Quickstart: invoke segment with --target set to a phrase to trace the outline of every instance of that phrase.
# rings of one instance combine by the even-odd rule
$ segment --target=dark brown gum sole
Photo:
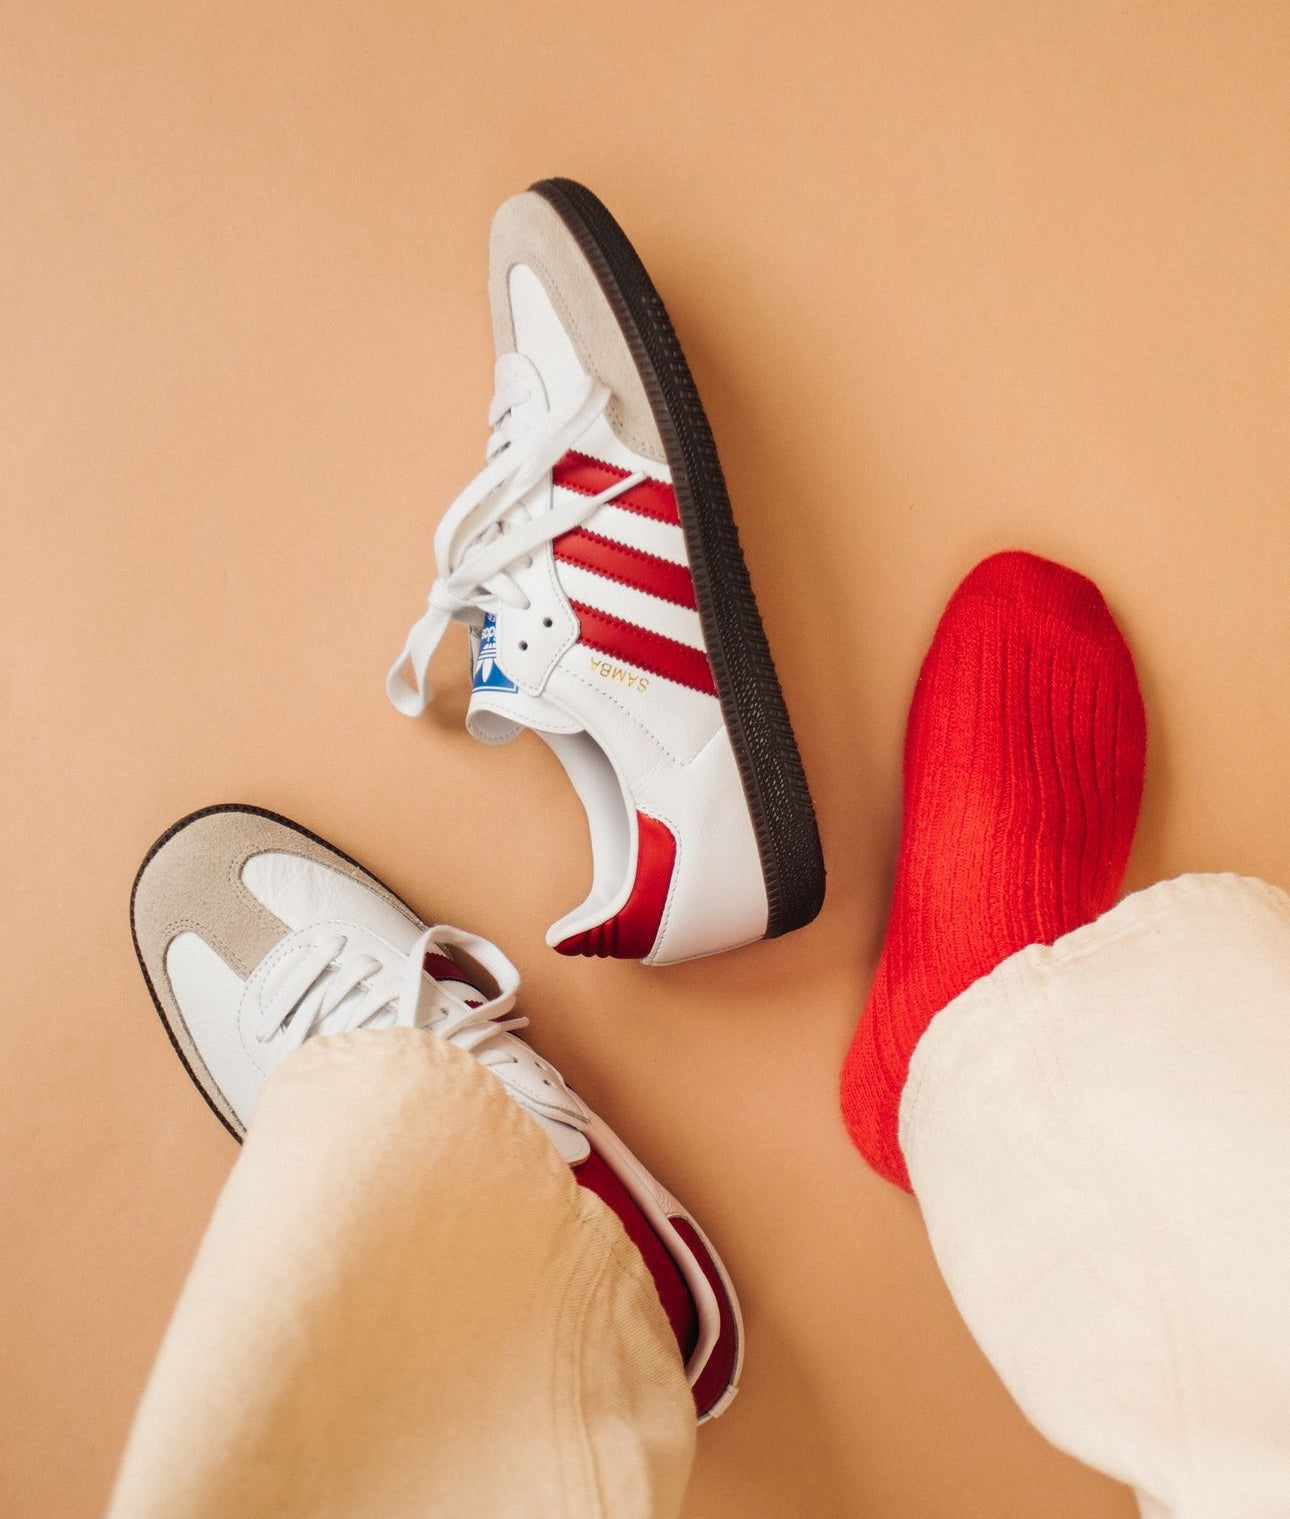
[[[671,320],[638,255],[610,213],[594,194],[575,181],[553,177],[530,187],[551,205],[574,236],[609,301],[639,371],[666,454],[685,537],[704,640],[757,840],[768,901],[767,939],[809,924],[819,912],[825,892],[825,870],[812,800],[742,551],[711,429]]]

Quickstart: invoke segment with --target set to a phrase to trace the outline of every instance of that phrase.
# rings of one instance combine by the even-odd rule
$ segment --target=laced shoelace
[[[518,971],[509,959],[488,940],[449,925],[436,925],[419,936],[400,968],[366,953],[345,956],[346,938],[341,934],[299,952],[298,961],[265,1004],[255,1033],[264,1042],[285,1031],[287,1053],[299,1048],[317,1027],[352,998],[341,1019],[333,1021],[329,1034],[374,1027],[423,1027],[473,1055],[482,1064],[493,1067],[516,1062],[518,1057],[506,1037],[529,1025],[526,1016],[509,1017],[521,982]],[[463,1001],[423,969],[428,950],[460,947],[492,977],[498,988],[496,995],[475,1005]],[[391,968],[398,969],[397,986],[391,987]]]
[[[523,509],[524,499],[607,408],[611,392],[589,378],[569,406],[534,425],[519,421],[518,411],[531,397],[531,386],[502,357],[498,362],[485,467],[447,509],[434,535],[435,574],[426,611],[410,630],[404,647],[387,676],[386,691],[396,709],[408,716],[420,715],[434,695],[427,678],[428,665],[451,620],[458,620],[479,627],[485,613],[503,605],[527,609],[531,602],[510,572],[553,539],[583,524],[596,510],[643,481],[644,472],[632,473],[595,497],[583,497],[530,519]],[[413,681],[406,679],[405,666],[412,671]]]

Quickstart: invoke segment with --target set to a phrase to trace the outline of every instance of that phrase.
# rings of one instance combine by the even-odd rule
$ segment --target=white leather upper
[[[213,1080],[242,1124],[248,1123],[266,1079],[278,1062],[266,1051],[245,1040],[239,1015],[244,984],[240,977],[196,931],[185,931],[173,938],[165,953],[165,970],[185,1024]]]
[[[508,293],[515,340],[515,352],[535,364],[541,377],[549,409],[558,410],[571,401],[586,378],[584,369],[558,315],[537,274],[529,266],[517,264],[508,273]]]
[[[240,879],[256,900],[293,931],[324,920],[346,921],[365,927],[388,943],[397,952],[407,953],[423,927],[412,915],[404,912],[357,881],[301,855],[278,851],[253,854],[243,864]]]
[[[547,546],[512,573],[531,604],[525,608],[499,605],[494,614],[496,664],[519,692],[482,688],[472,695],[468,725],[485,742],[503,742],[525,725],[544,735],[561,758],[588,808],[594,867],[594,883],[586,901],[551,926],[549,944],[606,920],[623,906],[631,893],[636,865],[635,812],[639,810],[665,823],[676,839],[676,863],[662,924],[647,961],[660,964],[719,951],[763,936],[768,918],[760,855],[718,699],[578,642],[579,619],[570,602],[579,601],[697,650],[705,647],[698,613],[561,560]],[[534,414],[567,401],[588,379],[537,274],[519,265],[511,271],[509,288],[519,360],[539,377],[524,405]],[[682,529],[609,504],[598,507],[585,529],[677,564],[688,563]],[[667,468],[630,451],[601,415],[586,428],[575,449],[615,468],[670,483]],[[546,478],[524,501],[530,516],[550,510],[555,500],[571,494]],[[599,776],[577,745],[552,739],[552,735],[581,733],[604,754]],[[630,838],[596,847],[598,829],[619,829],[625,814]],[[619,809],[605,805],[601,793],[611,779],[623,792]],[[620,874],[614,883],[607,878],[611,860]]]
[[[186,1028],[213,1081],[243,1127],[249,1123],[267,1077],[298,1043],[264,1014],[306,952],[342,938],[344,957],[369,956],[382,967],[362,983],[367,998],[397,997],[408,956],[425,930],[421,922],[356,879],[289,851],[267,851],[248,856],[241,869],[242,882],[254,897],[283,923],[287,930],[244,981],[194,929],[180,932],[166,948],[165,971]],[[523,1041],[511,1037],[509,1062],[491,1068],[511,1096],[537,1120],[564,1159],[575,1164],[589,1152],[583,1130],[590,1113],[554,1070]],[[454,1003],[478,1001],[481,995],[463,979],[425,979],[426,986],[444,994],[427,998],[423,1016],[431,1033],[438,1015],[450,1012]],[[352,1021],[344,1000],[312,1029],[318,1035],[345,1031]]]

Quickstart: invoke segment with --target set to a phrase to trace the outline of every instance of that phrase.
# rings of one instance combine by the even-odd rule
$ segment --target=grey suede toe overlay
[[[221,807],[198,813],[179,824],[156,845],[139,872],[132,902],[132,921],[138,953],[169,1032],[200,1085],[229,1127],[239,1134],[241,1129],[215,1090],[188,1033],[167,975],[166,956],[169,945],[183,932],[197,933],[242,979],[248,979],[265,955],[289,932],[289,926],[267,909],[246,887],[242,873],[247,859],[263,853],[293,854],[335,870],[373,890],[419,930],[423,926],[404,903],[355,862],[297,827],[249,808]]]
[[[613,396],[605,414],[618,439],[640,456],[665,465],[667,461],[658,428],[634,359],[608,299],[574,236],[547,199],[529,190],[507,199],[495,214],[490,241],[489,293],[497,354],[514,351],[515,343],[509,296],[509,274],[518,264],[531,268],[542,284],[571,339],[584,369],[608,388]]]

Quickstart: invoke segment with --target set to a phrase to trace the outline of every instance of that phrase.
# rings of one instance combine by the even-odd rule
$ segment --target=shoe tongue
[[[496,744],[510,741],[524,728],[540,731],[568,731],[568,718],[542,698],[528,695],[506,673],[498,660],[495,616],[486,614],[482,629],[470,633],[472,657],[472,691],[466,715],[466,726],[471,735],[484,742]]]

